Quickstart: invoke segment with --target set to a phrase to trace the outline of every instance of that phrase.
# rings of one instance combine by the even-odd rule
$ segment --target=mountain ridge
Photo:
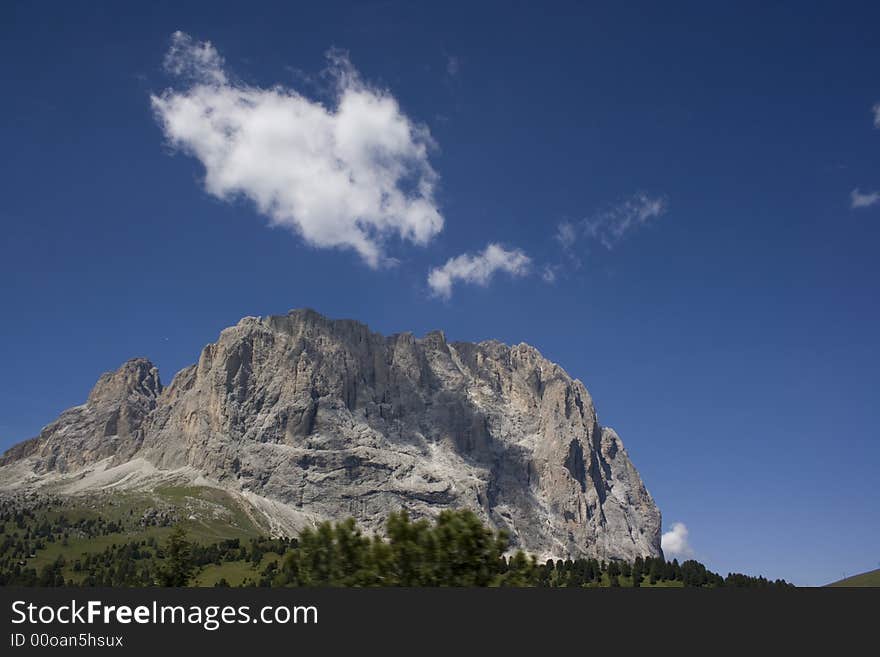
[[[389,511],[404,508],[416,516],[432,516],[443,508],[470,507],[493,526],[509,531],[515,545],[542,556],[620,558],[659,555],[660,514],[614,430],[600,425],[585,385],[525,343],[509,346],[495,340],[449,343],[441,330],[417,338],[408,332],[384,336],[358,321],[330,319],[309,308],[278,315],[243,318],[203,349],[197,362],[179,371],[165,387],[151,361],[138,357],[101,376],[84,404],[65,411],[34,438],[15,445],[0,457],[0,490],[49,489],[78,493],[110,487],[147,489],[158,482],[177,481],[227,489],[264,516],[278,533],[292,534],[321,520],[353,516],[369,529]]]

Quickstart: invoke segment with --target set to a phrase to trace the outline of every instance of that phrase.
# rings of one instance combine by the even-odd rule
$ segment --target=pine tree
[[[642,571],[642,562],[639,560],[637,560],[632,569],[632,587],[641,587]]]
[[[187,586],[191,578],[194,569],[191,556],[192,549],[190,544],[186,539],[186,532],[179,524],[171,532],[165,546],[165,564],[159,574],[159,582],[162,586],[171,587],[180,587]]]

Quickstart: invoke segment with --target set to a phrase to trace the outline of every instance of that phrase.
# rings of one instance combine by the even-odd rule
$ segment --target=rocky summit
[[[471,508],[492,526],[509,531],[513,544],[541,558],[586,557],[628,559],[660,555],[660,513],[614,430],[600,425],[591,398],[584,385],[526,343],[511,347],[493,340],[477,343],[449,342],[439,330],[418,339],[408,332],[386,337],[353,320],[331,320],[311,310],[295,310],[283,316],[246,317],[203,350],[197,363],[180,371],[166,388],[161,384],[157,369],[146,359],[135,359],[99,379],[85,404],[66,410],[35,437],[10,448],[0,459],[0,489],[7,494],[48,491],[54,494],[85,495],[98,491],[148,490],[159,485],[181,484],[219,488],[235,495],[250,516],[275,533],[293,534],[321,520],[353,517],[369,530],[378,530],[389,512],[403,508],[416,517],[430,516],[445,508]]]

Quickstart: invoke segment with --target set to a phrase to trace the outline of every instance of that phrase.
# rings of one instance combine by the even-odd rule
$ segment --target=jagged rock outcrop
[[[46,426],[38,436],[13,447],[0,457],[0,466],[33,456],[34,472],[41,473],[52,471],[67,473],[109,457],[120,459],[130,458],[140,447],[146,419],[156,406],[162,389],[157,369],[145,358],[136,358],[127,362],[116,371],[103,374],[93,388],[85,404],[64,411],[57,420]]]
[[[404,508],[419,516],[454,507],[471,507],[494,526],[508,530],[517,545],[540,556],[622,558],[659,554],[660,514],[614,430],[599,425],[593,403],[583,384],[525,344],[510,347],[498,342],[449,343],[440,331],[418,339],[407,333],[385,337],[352,320],[330,320],[310,310],[296,310],[285,316],[246,317],[203,350],[198,363],[181,371],[164,390],[151,363],[140,358],[101,378],[85,405],[66,411],[36,438],[9,449],[0,463],[19,472],[66,474],[99,463],[106,470],[139,460],[159,472],[191,472],[202,482],[239,492],[266,513],[282,515],[299,523],[353,516],[363,525],[376,530],[389,511]]]

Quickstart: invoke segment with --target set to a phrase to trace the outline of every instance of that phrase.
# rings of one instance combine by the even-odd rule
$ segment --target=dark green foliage
[[[510,568],[502,556],[507,546],[506,535],[488,530],[471,511],[443,511],[432,524],[425,520],[411,521],[405,512],[392,514],[387,521],[387,540],[362,536],[352,519],[335,524],[323,523],[314,530],[307,529],[301,533],[297,547],[286,554],[277,584],[300,586],[484,586],[533,580],[534,562],[521,554],[512,558]]]
[[[197,573],[212,567],[226,568],[215,586],[230,586],[230,580],[244,586],[452,586],[570,587],[583,588],[604,586],[773,587],[791,586],[785,582],[733,573],[723,578],[695,560],[666,562],[662,557],[637,557],[633,563],[585,558],[547,561],[539,565],[534,558],[519,550],[508,557],[509,543],[506,534],[489,529],[470,511],[443,511],[433,521],[412,519],[404,512],[394,513],[387,519],[385,536],[364,536],[352,519],[336,523],[325,523],[302,532],[298,539],[276,538],[228,539],[206,544],[188,541],[184,529],[176,526],[161,546],[154,536],[129,541],[121,524],[96,517],[72,521],[62,513],[47,513],[56,502],[50,500],[25,508],[0,500],[0,585],[39,586],[94,586],[127,587],[192,585]],[[102,537],[103,550],[76,553],[66,544],[71,535],[78,539]],[[41,556],[52,545],[51,561]]]
[[[179,526],[173,529],[164,549],[164,564],[159,573],[159,582],[162,586],[171,587],[180,587],[185,586],[190,582],[195,565],[192,558],[191,544],[186,539],[186,532]]]

